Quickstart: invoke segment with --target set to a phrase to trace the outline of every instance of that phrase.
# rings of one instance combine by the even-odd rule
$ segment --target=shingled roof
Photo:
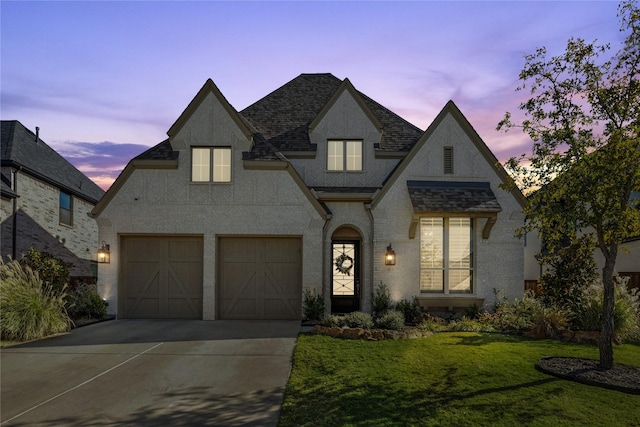
[[[239,114],[278,150],[285,151],[311,151],[315,150],[309,139],[309,126],[344,82],[328,72],[324,74],[302,74],[243,110]],[[378,149],[385,151],[408,151],[422,134],[422,130],[408,122],[362,93],[358,92],[365,104],[382,125],[383,136]]]
[[[2,143],[1,154],[2,166],[19,167],[25,172],[35,177],[58,187],[69,193],[81,198],[91,203],[96,204],[104,194],[103,190],[65,159],[19,122],[15,120],[7,121],[2,120],[1,125],[1,139]]]
[[[415,212],[435,212],[496,213],[502,210],[488,182],[464,182],[442,181],[407,181],[408,192]]]
[[[253,134],[253,145],[251,152],[243,153],[244,160],[283,160],[280,151],[316,151],[316,146],[309,140],[309,126],[320,113],[344,82],[328,72],[321,74],[302,74],[239,112],[239,116]],[[381,151],[409,151],[421,136],[423,131],[362,93],[356,92],[382,126],[382,136],[380,144],[375,148]],[[169,140],[162,142],[143,154],[145,158],[167,159],[174,155]]]

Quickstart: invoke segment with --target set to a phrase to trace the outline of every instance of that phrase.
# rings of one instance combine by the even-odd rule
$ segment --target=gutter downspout
[[[364,206],[367,212],[370,219],[370,238],[371,242],[370,249],[370,267],[369,271],[370,271],[371,294],[373,297],[374,282],[373,284],[374,276],[374,258],[375,260],[374,253],[374,232],[375,234],[374,218],[372,212],[372,207],[371,203],[365,203]]]
[[[17,201],[18,197],[17,188],[17,178],[20,167],[12,169],[13,178],[12,183],[13,190],[16,195],[13,200],[12,226],[12,259],[16,261],[17,251]]]
[[[326,263],[326,238],[329,224],[333,214],[327,214],[326,217],[325,223],[323,227],[322,238],[322,284],[323,298],[325,302],[325,307],[330,306],[330,287],[325,285],[327,284]],[[329,304],[326,302],[329,301]]]

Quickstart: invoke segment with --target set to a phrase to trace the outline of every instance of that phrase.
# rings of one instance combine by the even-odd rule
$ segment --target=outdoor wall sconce
[[[391,243],[387,246],[387,249],[385,255],[385,265],[395,265],[396,263],[396,255],[392,248]]]
[[[98,249],[97,255],[97,259],[98,263],[110,263],[110,245],[105,243],[106,242],[102,241],[100,249]]]

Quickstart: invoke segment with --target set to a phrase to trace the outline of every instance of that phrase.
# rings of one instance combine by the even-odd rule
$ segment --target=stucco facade
[[[111,264],[100,264],[98,289],[109,302],[109,311],[121,317],[171,317],[171,311],[153,307],[171,306],[171,297],[200,305],[200,296],[184,291],[180,282],[189,280],[187,273],[176,273],[168,278],[157,278],[157,272],[150,267],[146,289],[135,294],[125,268],[129,257],[119,246],[127,236],[199,236],[202,240],[202,319],[220,319],[232,316],[300,318],[303,294],[308,291],[323,295],[328,311],[371,310],[372,294],[377,283],[387,284],[395,301],[419,296],[431,304],[439,298],[453,298],[466,303],[492,304],[493,288],[501,289],[511,298],[522,296],[523,272],[523,242],[514,237],[514,230],[521,224],[521,195],[497,188],[507,178],[484,143],[452,102],[446,106],[427,131],[420,130],[358,92],[348,80],[341,81],[330,75],[302,75],[241,112],[234,110],[211,80],[207,82],[168,132],[169,139],[132,160],[93,212],[99,226],[100,240],[111,244]],[[464,294],[420,292],[420,236],[415,236],[415,220],[426,213],[424,207],[417,208],[409,193],[407,182],[483,183],[493,208],[465,213],[465,208],[430,213],[441,216],[470,216],[473,222],[473,284]],[[283,297],[278,277],[285,277],[288,262],[268,260],[268,254],[245,268],[252,269],[247,278],[238,274],[237,283],[228,283],[229,272],[237,268],[231,258],[222,255],[224,242],[237,237],[251,237],[251,244],[268,246],[273,239],[292,237],[299,243],[299,259],[295,249],[286,256],[300,264],[300,278],[294,280],[298,295]],[[231,173],[229,182],[194,182],[193,147],[231,148]],[[338,171],[328,167],[328,141],[352,141],[362,152],[350,153],[345,142],[344,156],[358,156],[355,171],[346,166]],[[454,173],[445,175],[442,170],[444,147],[454,147]],[[388,266],[383,261],[389,243],[397,253],[396,265]],[[335,254],[344,255],[348,268],[340,270]],[[289,305],[298,306],[292,311],[275,309]]]

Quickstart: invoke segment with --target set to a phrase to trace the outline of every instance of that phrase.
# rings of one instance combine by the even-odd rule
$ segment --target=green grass
[[[342,340],[320,335],[300,335],[295,352],[293,369],[286,390],[279,426],[507,426],[640,425],[640,396],[585,385],[552,377],[535,370],[534,364],[543,356],[566,356],[598,359],[598,351],[596,347],[550,340],[537,340],[498,334],[462,333],[441,333],[424,339],[376,341]],[[615,347],[615,363],[640,366],[640,346],[627,344]]]

